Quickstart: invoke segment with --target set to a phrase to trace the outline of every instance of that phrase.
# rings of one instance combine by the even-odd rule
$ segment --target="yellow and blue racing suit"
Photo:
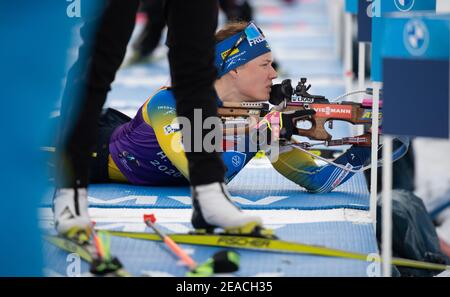
[[[141,185],[159,186],[170,185],[188,185],[188,163],[183,151],[181,133],[173,124],[176,117],[175,99],[171,89],[161,89],[144,103],[132,120],[116,128],[111,137],[109,145],[109,176],[111,180]],[[301,151],[287,147],[281,147],[279,158],[272,164],[275,169],[285,177],[312,192],[329,192],[350,178],[354,174],[330,164],[324,165],[318,165],[313,157]],[[251,159],[257,153],[248,151],[238,151],[234,148],[239,147],[225,138],[222,157],[227,169],[225,181],[229,182]],[[361,168],[370,156],[370,149],[363,147],[352,147],[334,161],[353,170]],[[233,138],[232,142],[249,141],[243,136]]]

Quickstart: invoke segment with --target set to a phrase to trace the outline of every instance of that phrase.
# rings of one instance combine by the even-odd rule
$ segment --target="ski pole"
[[[93,220],[91,223],[91,231],[93,238],[93,243],[96,250],[97,256],[98,254],[99,259],[104,260],[105,260],[106,256],[105,252],[105,248],[95,229],[95,224],[96,224]]]
[[[196,262],[178,245],[168,236],[161,231],[155,226],[156,218],[154,214],[144,214],[144,220],[145,224],[153,229],[155,233],[157,233],[168,247],[172,250],[172,252],[178,256],[182,261],[184,263],[191,269],[189,270],[194,270],[197,266]]]

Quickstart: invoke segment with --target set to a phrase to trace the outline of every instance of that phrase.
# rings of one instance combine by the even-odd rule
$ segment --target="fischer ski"
[[[271,238],[240,235],[220,234],[204,234],[193,233],[189,234],[168,234],[168,236],[178,244],[185,244],[231,248],[259,251],[262,252],[282,253],[305,254],[320,256],[344,258],[372,262],[382,262],[381,257],[371,257],[367,254],[341,250],[315,245],[304,244],[296,242],[292,242]],[[450,270],[450,266],[442,264],[432,263],[393,257],[392,264],[398,266],[441,271],[446,270]],[[142,232],[108,231],[113,236],[124,237],[154,241],[162,241],[158,234]]]
[[[52,235],[45,235],[44,240],[65,251],[78,254],[81,258],[90,264],[90,272],[95,276],[105,276],[128,277],[132,275],[125,270],[117,257],[112,257],[109,252],[109,245],[100,247],[100,252],[97,243],[89,241],[81,243],[74,240],[63,237]],[[98,239],[94,239],[96,242]]]

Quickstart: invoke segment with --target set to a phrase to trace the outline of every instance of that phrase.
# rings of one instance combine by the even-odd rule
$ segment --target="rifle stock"
[[[314,109],[317,113],[311,117],[312,118],[305,120],[311,123],[311,129],[305,129],[297,128],[299,135],[307,137],[312,140],[317,140],[328,141],[332,139],[332,136],[326,131],[325,126],[327,122],[336,120],[343,121],[356,125],[361,124],[371,124],[371,112],[360,104],[351,102],[344,102],[342,103],[329,103],[309,104],[305,103],[303,104],[291,103],[287,105],[285,111],[299,110]]]

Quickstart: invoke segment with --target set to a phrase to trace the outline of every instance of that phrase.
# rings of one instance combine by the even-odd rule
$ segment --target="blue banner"
[[[381,52],[383,57],[419,58],[422,59],[443,59],[447,60],[449,56],[449,25],[450,15],[435,15],[431,13],[419,13],[411,14],[401,16],[394,14],[389,18],[385,18],[382,22],[383,35],[385,36]]]
[[[436,11],[436,0],[373,0],[372,9],[373,20],[372,21],[372,50],[371,73],[371,79],[374,81],[383,81],[382,72],[381,49],[385,42],[390,42],[385,38],[383,36],[383,21],[387,13],[395,12],[401,14],[407,15],[409,13],[416,11]]]
[[[345,3],[345,12],[353,14],[357,14],[358,12],[358,0],[346,0]]]
[[[2,129],[2,144],[0,148],[2,159],[2,169],[0,173],[1,198],[0,203],[0,226],[2,226],[2,242],[0,246],[0,277],[19,277],[42,276],[44,264],[42,246],[41,230],[38,225],[38,205],[43,196],[49,193],[49,171],[48,160],[40,148],[52,142],[56,137],[56,131],[51,127],[50,116],[60,98],[68,60],[68,54],[74,51],[71,45],[75,35],[75,26],[82,23],[82,18],[88,18],[93,11],[103,6],[101,1],[73,1],[40,0],[42,1],[0,1],[0,36],[3,41],[0,50],[1,65],[0,70],[0,79],[1,83],[0,94],[1,101],[0,122]]]
[[[358,29],[357,40],[360,42],[371,42],[372,28],[372,2],[364,0],[359,0],[358,3],[357,23]]]
[[[450,15],[416,14],[394,14],[390,17],[385,18],[382,22],[384,41],[381,52],[382,56],[384,85],[383,118],[383,133],[388,134],[444,138],[449,138],[450,132],[449,104],[450,34]]]

